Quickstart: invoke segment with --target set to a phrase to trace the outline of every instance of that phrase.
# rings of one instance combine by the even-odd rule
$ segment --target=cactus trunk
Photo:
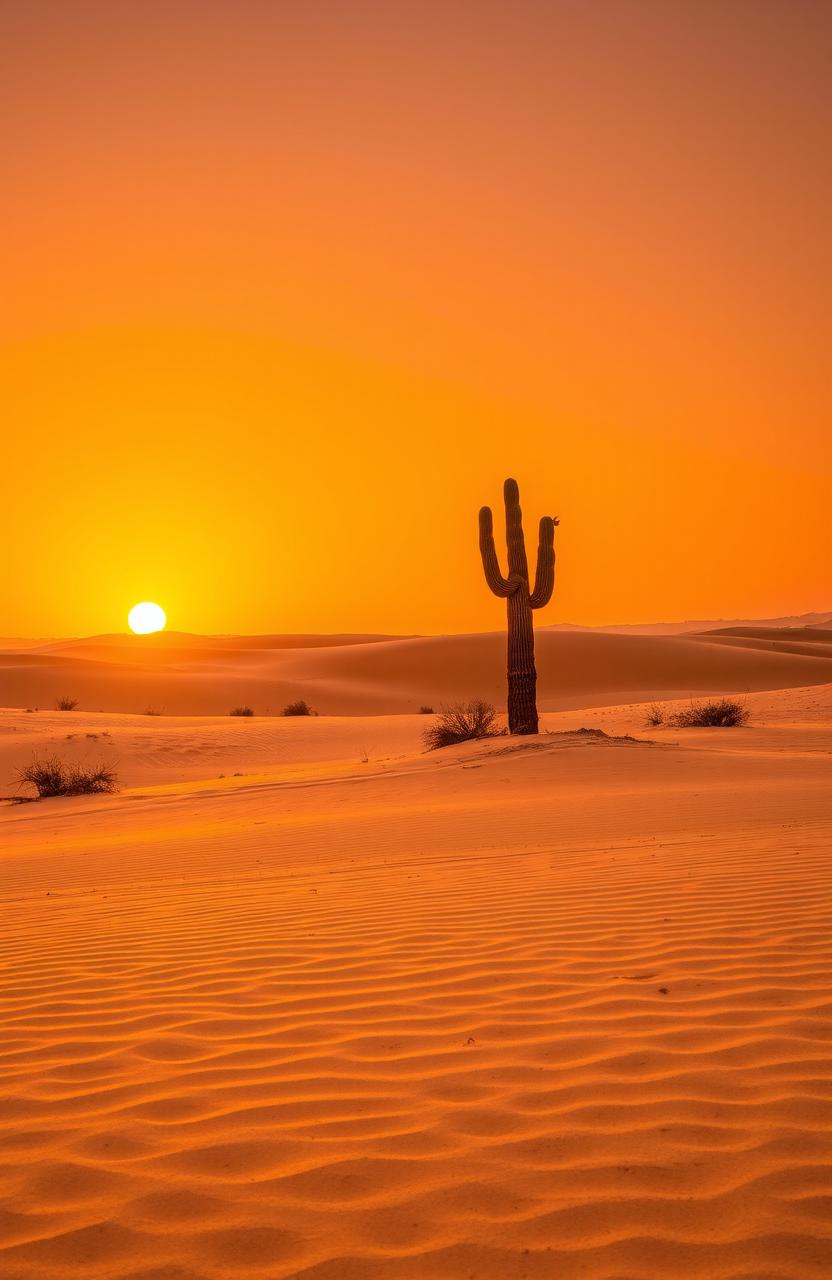
[[[533,735],[538,733],[538,716],[536,704],[536,685],[537,679],[534,656],[534,637],[532,611],[529,601],[529,592],[520,588],[507,599],[508,636],[507,641],[507,715],[510,734]]]
[[[507,600],[508,643],[507,648],[507,708],[510,734],[531,735],[538,733],[538,717],[536,705],[536,676],[532,611],[545,605],[551,597],[554,584],[554,529],[558,518],[544,517],[541,521],[534,590],[530,590],[518,486],[514,480],[508,479],[504,486],[509,575],[504,579],[501,573],[493,539],[493,516],[489,507],[480,510],[480,548],[486,580],[493,593]]]

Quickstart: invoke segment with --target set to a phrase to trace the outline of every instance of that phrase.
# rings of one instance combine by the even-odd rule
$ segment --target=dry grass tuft
[[[740,727],[748,722],[750,713],[744,704],[738,700],[727,698],[721,698],[705,702],[694,702],[687,708],[675,714],[670,721],[677,728],[703,727]]]
[[[39,798],[109,793],[117,790],[117,775],[113,767],[101,763],[94,765],[68,765],[56,756],[46,758],[36,757],[18,772],[18,783],[33,785]]]
[[[494,706],[482,700],[477,700],[467,703],[457,703],[441,710],[437,722],[424,732],[423,739],[425,746],[430,751],[464,742],[497,736],[500,731]]]

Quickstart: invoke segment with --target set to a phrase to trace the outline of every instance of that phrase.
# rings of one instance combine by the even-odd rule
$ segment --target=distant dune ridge
[[[483,696],[503,706],[505,695],[505,636],[500,632],[465,635],[396,637],[368,635],[298,636],[200,636],[165,632],[147,637],[120,635],[48,641],[24,648],[17,642],[0,650],[0,705],[51,707],[58,696],[72,695],[88,710],[140,712],[150,707],[174,714],[220,714],[245,701],[259,714],[277,714],[287,702],[302,696],[323,715],[408,713],[425,704]],[[758,622],[724,624],[717,629],[668,633],[660,628],[540,628],[537,641],[538,701],[541,711],[700,693],[798,687],[832,681],[832,630],[823,625],[832,615],[812,614],[795,626],[777,627]]]
[[[785,615],[780,617],[764,619],[721,619],[622,624],[613,624],[591,627],[580,624],[564,623],[552,624],[549,629],[562,630],[597,630],[618,634],[635,634],[668,635],[710,631],[727,627],[760,627],[783,628],[824,627],[832,624],[832,612],[812,612],[799,615]]]

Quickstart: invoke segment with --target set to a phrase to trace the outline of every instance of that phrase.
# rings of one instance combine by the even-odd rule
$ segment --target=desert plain
[[[423,751],[420,706],[504,693],[502,635],[438,637],[101,637],[83,641],[3,642],[0,658],[0,878],[2,885],[0,1268],[5,1280],[290,1280],[801,1280],[832,1275],[830,837],[832,833],[832,626],[734,626],[681,634],[538,630],[540,735]],[[113,763],[119,792],[21,803],[14,772],[35,754]],[[740,696],[751,718],[732,730],[647,726],[647,709],[723,693]],[[307,698],[319,715],[284,719],[279,709],[293,697]],[[77,711],[51,710],[63,694],[78,698]],[[245,702],[253,718],[227,714]]]

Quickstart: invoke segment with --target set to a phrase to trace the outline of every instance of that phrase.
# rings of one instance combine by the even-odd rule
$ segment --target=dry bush
[[[422,705],[419,709],[419,714],[428,715],[434,714],[434,708],[429,705]]]
[[[308,716],[315,714],[312,709],[306,701],[301,699],[287,705],[283,708],[282,715],[291,717]]]
[[[59,697],[56,701],[56,709],[62,711],[73,711],[79,706],[79,700],[66,695]]]
[[[749,712],[743,703],[734,699],[722,698],[704,702],[692,703],[689,707],[675,714],[670,722],[677,728],[702,727],[738,727],[746,724],[749,719]]]
[[[460,743],[496,736],[500,731],[497,724],[496,710],[492,704],[481,700],[477,700],[467,703],[457,703],[441,710],[437,722],[424,732],[423,739],[425,746],[429,751]]]
[[[659,704],[653,703],[648,710],[646,720],[646,725],[650,727],[659,727],[665,723],[665,714],[664,710]]]
[[[46,758],[35,758],[18,772],[18,782],[31,784],[36,790],[39,798],[109,793],[117,789],[117,774],[111,766],[101,763],[94,765],[69,765],[55,756]]]
[[[254,713],[253,709],[247,705],[243,705],[232,709],[229,713],[230,716],[239,717],[253,717]]]

